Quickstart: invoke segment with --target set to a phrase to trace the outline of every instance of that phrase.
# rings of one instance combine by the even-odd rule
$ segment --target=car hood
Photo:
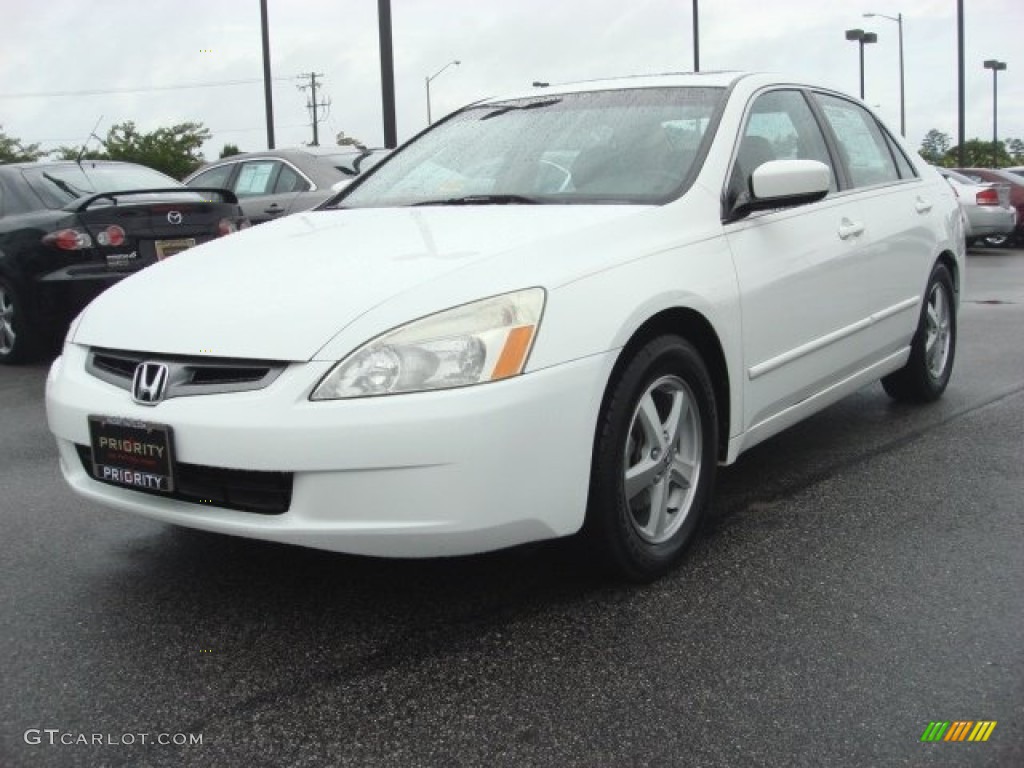
[[[89,304],[72,336],[75,344],[168,354],[296,361],[308,360],[345,326],[382,303],[444,277],[481,261],[563,235],[604,225],[643,207],[629,206],[513,206],[509,205],[346,210],[301,213],[185,251],[148,268],[113,286]],[[480,282],[480,270],[471,270],[466,279]],[[487,296],[488,285],[479,285],[479,297]]]

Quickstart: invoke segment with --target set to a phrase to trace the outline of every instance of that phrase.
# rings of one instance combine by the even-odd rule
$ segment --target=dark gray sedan
[[[253,224],[258,224],[292,213],[313,208],[333,195],[340,189],[387,156],[387,149],[348,148],[334,147],[305,147],[239,154],[209,164],[185,179],[188,186],[225,188],[233,191],[238,198],[245,214]]]

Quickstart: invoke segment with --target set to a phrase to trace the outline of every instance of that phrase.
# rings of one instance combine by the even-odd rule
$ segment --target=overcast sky
[[[132,119],[143,131],[186,121],[202,121],[214,134],[203,150],[213,160],[226,142],[248,151],[266,148],[259,0],[1,0],[4,33],[0,64],[0,125],[6,134],[49,148],[82,142],[98,120],[101,137],[112,124]],[[560,82],[620,75],[692,70],[691,0],[391,0],[399,141],[426,127],[425,79],[456,58],[462,62],[433,81],[431,91],[434,119],[475,99],[518,91],[537,80]],[[929,128],[938,128],[957,140],[956,0],[700,0],[701,70],[743,69],[782,72],[858,95],[858,44],[844,40],[844,30],[858,27],[878,33],[879,41],[866,49],[866,99],[895,130],[899,131],[898,38],[896,22],[862,18],[864,11],[904,16],[908,139],[915,148]],[[383,144],[376,0],[269,0],[276,145],[292,146],[311,141],[310,119],[297,76],[313,71],[323,74],[323,95],[333,103],[320,129],[320,144],[331,144],[339,130],[377,147]],[[994,57],[1009,64],[999,81],[999,138],[1024,138],[1024,57],[1018,55],[1024,30],[1024,0],[965,0],[967,137],[992,138],[992,73],[981,62]],[[252,81],[197,88],[176,87],[227,81]]]

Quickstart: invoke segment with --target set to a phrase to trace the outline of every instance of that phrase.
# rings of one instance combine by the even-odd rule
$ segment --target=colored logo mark
[[[926,742],[950,741],[957,742],[969,741],[974,742],[988,741],[998,721],[930,721],[919,741]]]

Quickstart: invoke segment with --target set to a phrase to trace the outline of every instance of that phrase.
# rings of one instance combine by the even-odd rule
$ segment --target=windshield
[[[85,161],[81,165],[57,165],[41,164],[37,167],[24,169],[23,174],[30,185],[42,198],[47,206],[54,208],[62,207],[80,197],[105,192],[126,191],[145,189],[183,187],[181,183],[159,172],[143,166],[132,165],[98,164]]]
[[[659,203],[680,192],[703,143],[713,114],[725,92],[719,88],[640,88],[556,95],[491,103],[466,108],[409,144],[339,201],[340,208],[422,205],[509,203]]]

